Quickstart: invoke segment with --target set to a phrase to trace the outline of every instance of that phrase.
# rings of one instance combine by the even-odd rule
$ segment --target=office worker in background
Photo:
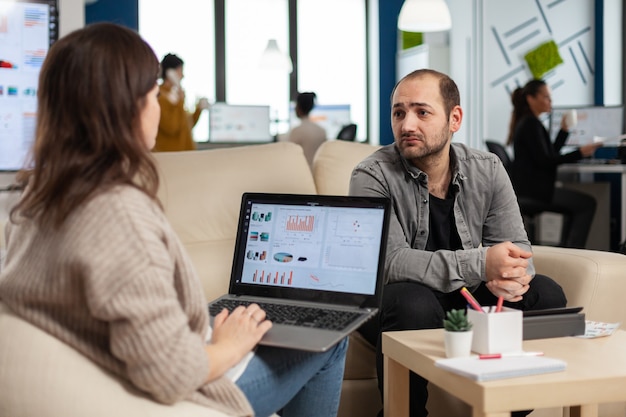
[[[507,306],[523,310],[564,307],[567,301],[561,287],[550,278],[535,274],[530,243],[527,238],[517,201],[507,173],[495,155],[471,149],[462,144],[452,143],[453,134],[460,129],[463,116],[457,85],[447,75],[431,70],[423,69],[412,72],[398,82],[392,93],[391,122],[395,143],[382,148],[358,164],[353,171],[350,186],[350,194],[388,197],[393,201],[385,266],[386,281],[379,318],[364,325],[360,330],[366,339],[377,346],[377,370],[381,393],[383,386],[381,332],[387,331],[441,328],[446,310],[466,308],[467,302],[459,291],[466,286],[483,306],[496,305],[498,295],[503,297]],[[427,416],[427,381],[412,372],[410,379],[410,417]],[[513,414],[526,415],[528,411]]]
[[[209,107],[206,97],[199,99],[192,114],[185,109],[185,93],[180,84],[184,74],[184,61],[175,54],[166,54],[160,63],[162,83],[160,87],[159,102],[161,109],[161,117],[154,151],[176,151],[195,150],[196,146],[192,136],[192,129],[198,121],[202,111]]]
[[[292,129],[289,133],[288,140],[301,146],[302,147],[306,158],[310,166],[312,166],[315,154],[320,145],[325,142],[327,138],[327,134],[324,128],[310,120],[309,116],[316,103],[316,94],[313,92],[298,93],[295,110],[297,116],[301,121],[300,125]]]
[[[7,241],[6,258],[0,278],[0,300],[20,316],[68,344],[107,370],[157,401],[168,404],[190,400],[234,416],[267,416],[283,408],[283,416],[336,416],[348,342],[344,340],[325,353],[315,353],[255,346],[271,325],[257,304],[218,313],[211,329],[205,297],[191,261],[166,218],[156,196],[159,182],[158,171],[150,151],[155,141],[160,111],[157,96],[158,61],[149,45],[130,29],[108,23],[97,23],[71,33],[53,44],[44,62],[39,79],[36,137],[29,168],[20,172],[18,179],[26,190],[11,213],[6,232]]]
[[[584,249],[596,208],[596,202],[593,197],[581,192],[556,186],[557,168],[559,164],[575,162],[583,158],[592,156],[601,143],[593,143],[582,146],[567,154],[561,154],[560,150],[565,144],[569,134],[566,116],[561,121],[560,129],[554,143],[551,141],[549,133],[540,120],[539,116],[552,110],[550,89],[544,80],[530,80],[524,87],[517,88],[512,94],[513,109],[508,140],[508,145],[513,145],[514,157],[511,172],[512,183],[518,196],[530,198],[541,203],[546,211],[565,214],[561,246]]]

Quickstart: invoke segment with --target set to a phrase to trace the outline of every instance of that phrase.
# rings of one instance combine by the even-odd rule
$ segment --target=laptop
[[[266,312],[273,325],[259,343],[265,345],[313,351],[326,351],[377,313],[382,295],[384,263],[390,208],[389,199],[378,197],[307,195],[263,193],[245,193],[242,198],[232,269],[228,293],[209,303],[211,321],[224,307],[231,311],[236,305],[258,303]]]

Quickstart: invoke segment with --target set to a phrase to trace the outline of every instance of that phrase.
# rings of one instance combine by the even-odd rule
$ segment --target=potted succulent
[[[444,341],[446,356],[449,357],[462,357],[470,355],[473,335],[472,327],[472,323],[468,320],[467,315],[465,310],[452,309],[446,313],[446,317],[443,322],[445,338]]]

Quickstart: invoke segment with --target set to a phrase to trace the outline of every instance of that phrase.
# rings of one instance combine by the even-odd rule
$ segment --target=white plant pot
[[[473,332],[471,329],[470,331],[460,332],[444,331],[444,341],[446,357],[450,358],[457,357],[466,357],[470,356],[473,336]]]

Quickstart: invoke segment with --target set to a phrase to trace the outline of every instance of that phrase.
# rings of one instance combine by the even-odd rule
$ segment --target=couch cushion
[[[206,298],[211,299],[227,291],[230,273],[241,197],[244,192],[262,192],[316,194],[316,190],[310,170],[301,147],[292,143],[282,142],[260,145],[254,145],[199,151],[155,153],[161,177],[159,197],[163,203],[165,212],[174,229],[189,253],[204,287]]]
[[[354,167],[366,157],[380,147],[356,142],[349,142],[338,140],[336,141],[328,141],[322,144],[316,153],[313,164],[313,174],[318,193],[320,194],[339,195],[347,195],[349,191],[349,185],[352,171]]]
[[[109,417],[114,416],[155,417],[225,417],[224,414],[190,402],[181,402],[169,407],[151,400],[111,375],[69,346],[13,314],[4,304],[0,303],[0,416],[23,417]]]

